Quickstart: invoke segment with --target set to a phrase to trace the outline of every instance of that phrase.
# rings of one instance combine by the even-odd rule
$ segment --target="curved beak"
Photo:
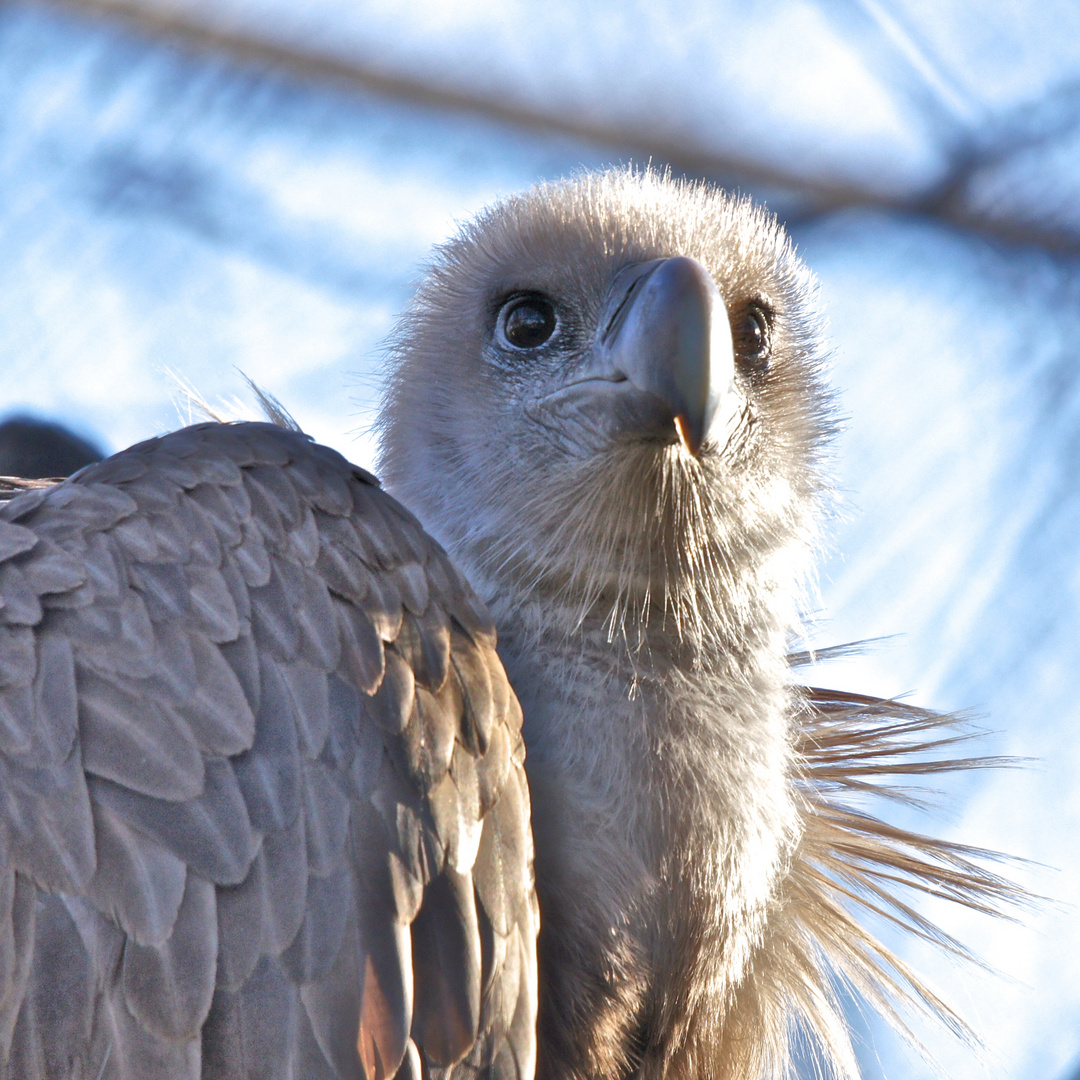
[[[728,413],[734,397],[734,357],[728,314],[716,284],[706,269],[695,259],[679,256],[626,267],[613,281],[600,324],[601,329],[594,362],[609,371],[605,378],[618,378],[619,373],[640,390],[659,399],[669,408],[678,438],[689,453],[697,457],[720,413]]]

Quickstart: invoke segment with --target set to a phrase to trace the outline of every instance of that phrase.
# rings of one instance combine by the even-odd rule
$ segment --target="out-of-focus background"
[[[950,1079],[1073,1080],[1080,1076],[1080,732],[1080,233],[1080,4],[1069,0],[616,0],[392,0],[0,0],[0,414],[57,419],[106,452],[179,425],[174,375],[212,401],[245,392],[239,368],[280,398],[311,434],[367,464],[380,349],[430,247],[483,204],[532,182],[614,162],[651,162],[747,191],[779,213],[822,282],[846,427],[834,463],[844,502],[823,572],[815,644],[898,634],[868,654],[811,673],[816,681],[980,713],[990,732],[981,749],[1035,759],[1021,771],[971,774],[949,783],[944,811],[948,836],[1021,854],[1041,865],[1013,871],[1031,888],[1058,900],[1013,925],[942,907],[933,912],[1000,972],[991,975],[883,931],[983,1035],[979,1053],[922,1024],[917,1029]],[[853,1006],[866,1080],[931,1077],[933,1069]]]

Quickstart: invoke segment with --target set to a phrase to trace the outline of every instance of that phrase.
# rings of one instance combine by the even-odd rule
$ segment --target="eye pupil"
[[[542,297],[524,297],[510,302],[506,311],[503,323],[503,332],[508,343],[516,348],[525,349],[536,348],[548,340],[555,331],[557,323],[554,307],[551,302]]]
[[[770,319],[760,307],[753,305],[748,309],[736,334],[736,346],[740,357],[752,368],[762,370],[767,367],[771,352]]]

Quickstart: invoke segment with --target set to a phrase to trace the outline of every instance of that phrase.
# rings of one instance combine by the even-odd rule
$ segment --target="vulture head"
[[[748,201],[705,186],[675,183],[653,173],[612,172],[537,188],[489,209],[441,249],[404,322],[384,422],[383,474],[388,484],[465,566],[482,594],[500,611],[511,594],[516,611],[526,597],[543,598],[549,631],[553,615],[567,634],[596,623],[634,648],[647,643],[667,649],[683,644],[704,664],[744,648],[746,633],[771,633],[792,624],[790,605],[822,485],[818,464],[831,419],[822,383],[813,282],[773,217]]]

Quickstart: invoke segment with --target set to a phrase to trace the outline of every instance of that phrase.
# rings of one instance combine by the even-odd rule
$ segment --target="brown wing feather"
[[[491,620],[440,549],[370,476],[298,433],[266,424],[205,424],[141,444],[54,487],[24,490],[0,505],[0,1073],[12,1077],[333,1078],[531,1073],[535,1011],[535,905],[519,711],[497,658]]]

